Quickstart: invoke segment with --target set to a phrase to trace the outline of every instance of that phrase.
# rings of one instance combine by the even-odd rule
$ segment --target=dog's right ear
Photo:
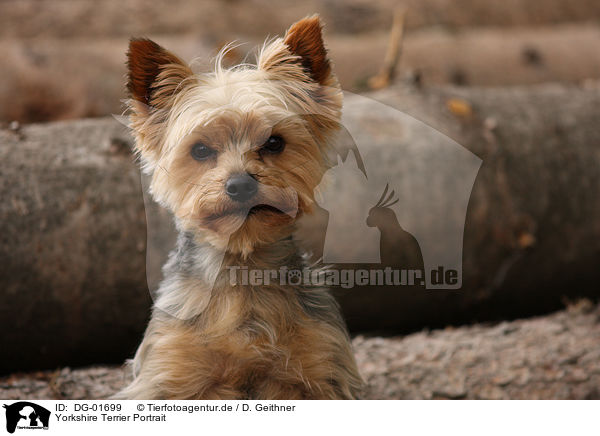
[[[183,91],[185,83],[192,81],[194,75],[189,66],[173,54],[149,39],[131,39],[127,55],[128,59],[128,82],[127,86],[131,99],[131,107],[137,115],[147,115],[151,109],[161,109],[168,110],[172,103],[177,93]]]
[[[128,82],[127,86],[130,94],[128,104],[131,111],[129,118],[130,123],[135,139],[135,150],[141,158],[144,171],[151,172],[157,163],[163,151],[164,143],[165,128],[169,113],[178,97],[187,89],[198,82],[190,68],[176,56],[149,39],[132,39],[129,44],[128,59]]]

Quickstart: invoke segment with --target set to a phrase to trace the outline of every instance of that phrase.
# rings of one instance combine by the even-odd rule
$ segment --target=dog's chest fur
[[[267,286],[231,285],[227,266],[241,266],[241,258],[225,255],[220,264],[221,257],[213,248],[196,243],[190,234],[181,233],[176,249],[165,266],[165,279],[159,291],[152,320],[133,364],[139,380],[155,380],[155,396],[165,398],[352,398],[360,382],[335,301],[325,289],[282,286],[276,281]],[[282,264],[303,268],[303,260],[297,253],[294,242],[289,238],[270,246],[266,252],[259,253],[243,266],[266,269]],[[148,378],[148,372],[155,372],[154,376]]]

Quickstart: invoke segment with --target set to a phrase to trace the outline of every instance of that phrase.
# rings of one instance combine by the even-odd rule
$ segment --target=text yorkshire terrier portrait
[[[0,351],[0,433],[24,434],[37,429],[63,435],[148,434],[203,432],[364,434],[395,429],[418,434],[588,434],[595,425],[595,400],[600,400],[600,152],[600,2],[585,0],[491,0],[280,0],[0,0],[0,199]]]

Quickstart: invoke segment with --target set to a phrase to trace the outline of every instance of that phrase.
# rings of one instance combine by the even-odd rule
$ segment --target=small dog
[[[293,237],[297,218],[312,211],[314,192],[328,166],[328,154],[341,117],[342,93],[325,51],[318,15],[296,22],[283,37],[266,42],[258,54],[257,64],[224,68],[218,56],[214,72],[196,76],[182,60],[148,39],[132,39],[128,53],[130,122],[136,139],[135,149],[151,179],[150,192],[159,203],[173,212],[179,233],[177,248],[170,254],[148,328],[133,361],[134,381],[115,397],[127,399],[355,399],[362,384],[352,351],[350,340],[336,302],[326,289],[271,281],[260,286],[230,284],[230,267],[278,271],[282,267],[302,269],[307,264]]]

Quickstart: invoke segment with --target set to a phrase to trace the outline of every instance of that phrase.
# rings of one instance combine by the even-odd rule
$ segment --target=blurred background
[[[392,0],[334,0],[297,2],[284,0],[276,4],[259,0],[241,1],[231,0],[199,1],[175,0],[150,2],[139,0],[5,0],[0,3],[0,43],[3,50],[0,119],[4,121],[36,122],[100,116],[122,112],[124,55],[130,36],[147,36],[168,47],[187,60],[196,60],[200,71],[222,45],[234,40],[244,43],[231,54],[243,57],[267,37],[282,34],[289,25],[301,17],[318,12],[326,24],[327,43],[344,90],[364,91],[368,78],[379,72],[388,42],[394,8],[400,3]],[[409,0],[402,3],[407,9],[401,66],[402,75],[415,74],[425,84],[451,84],[466,86],[526,85],[551,81],[577,83],[598,77],[600,54],[598,50],[600,5],[592,0],[493,1],[471,0]]]
[[[206,71],[217,52],[230,41],[241,42],[229,52],[226,62],[253,61],[254,49],[268,37],[282,35],[291,23],[318,12],[325,24],[325,40],[343,89],[398,107],[454,139],[483,160],[469,205],[464,236],[463,288],[459,291],[395,290],[364,287],[336,292],[354,338],[361,369],[371,387],[370,398],[540,398],[592,398],[599,396],[600,332],[598,307],[600,247],[600,3],[595,0],[311,0],[307,1],[225,0],[1,0],[0,5],[0,192],[4,200],[0,208],[0,350],[0,388],[4,397],[100,397],[123,383],[115,368],[78,373],[63,368],[105,364],[114,365],[133,355],[147,322],[151,303],[147,280],[160,280],[161,255],[146,253],[149,235],[159,247],[170,243],[169,215],[157,209],[146,217],[139,172],[130,152],[131,136],[111,115],[124,113],[126,54],[129,37],[149,37],[191,63],[196,72]],[[363,117],[357,105],[347,109],[367,129],[385,122],[383,113]],[[436,374],[456,374],[427,384],[418,361]],[[111,377],[108,390],[98,390],[93,378]],[[473,365],[494,368],[492,373],[472,372]],[[548,380],[521,377],[523,368]],[[477,358],[459,353],[480,347]],[[444,360],[444,356],[458,356],[456,367]],[[165,232],[146,235],[149,224]],[[308,233],[324,224],[318,220],[308,226]],[[504,379],[492,381],[505,368]]]

